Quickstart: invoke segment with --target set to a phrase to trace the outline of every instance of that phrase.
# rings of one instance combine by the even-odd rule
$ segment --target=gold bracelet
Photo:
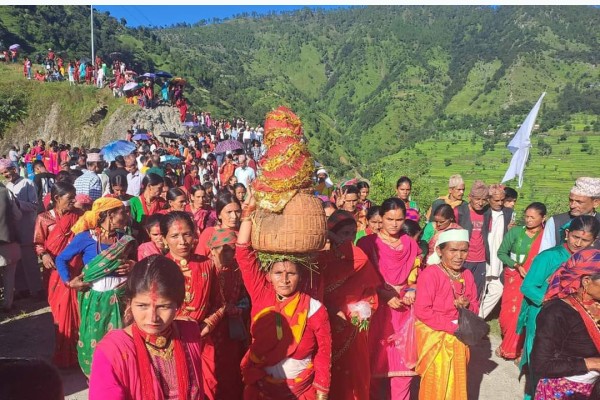
[[[316,391],[316,393],[315,400],[327,400],[328,398],[328,394],[322,392]]]
[[[240,220],[241,222],[250,221],[252,220],[252,217],[250,216],[245,216],[247,217],[242,217]]]

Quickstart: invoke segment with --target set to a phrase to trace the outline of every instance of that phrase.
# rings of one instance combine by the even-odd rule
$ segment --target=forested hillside
[[[586,118],[588,131],[600,130],[600,71],[597,67],[600,36],[600,10],[592,7],[574,6],[471,7],[463,6],[424,7],[410,6],[348,7],[329,11],[302,10],[293,13],[262,16],[242,15],[229,20],[201,21],[193,26],[182,24],[167,28],[126,28],[126,21],[119,21],[104,13],[95,13],[97,51],[103,56],[118,50],[141,72],[161,68],[190,79],[188,94],[193,109],[208,109],[218,116],[242,115],[257,124],[269,109],[280,104],[290,105],[302,117],[311,148],[321,162],[346,175],[352,170],[370,177],[383,157],[445,132],[467,129],[479,135],[490,128],[496,134],[484,139],[492,146],[507,139],[499,133],[515,130],[543,90],[548,92],[539,118],[540,132],[568,128],[576,118]],[[50,47],[66,51],[68,58],[89,55],[89,6],[37,6],[15,7],[1,6],[0,11],[0,39],[6,45],[15,42],[22,43],[26,52],[41,52]]]

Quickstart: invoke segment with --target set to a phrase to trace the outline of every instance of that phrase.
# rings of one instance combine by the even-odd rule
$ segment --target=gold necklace
[[[393,244],[397,243],[401,239],[400,237],[396,238],[391,237],[391,236],[386,233],[382,231],[380,231],[379,234],[381,239],[391,244]]]
[[[441,261],[441,265],[443,269],[449,277],[453,278],[455,280],[460,280],[462,272],[460,271],[457,272],[452,270],[445,266],[446,265],[442,262]]]

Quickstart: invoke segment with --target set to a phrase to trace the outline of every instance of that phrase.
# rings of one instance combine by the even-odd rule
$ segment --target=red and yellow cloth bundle
[[[302,127],[300,119],[288,108],[282,106],[266,115],[264,141],[268,148],[264,158],[259,162],[263,173],[253,182],[258,207],[273,212],[280,212],[297,192],[302,189],[309,189],[312,185],[311,177],[314,167],[314,161],[308,150],[307,145],[302,142]]]

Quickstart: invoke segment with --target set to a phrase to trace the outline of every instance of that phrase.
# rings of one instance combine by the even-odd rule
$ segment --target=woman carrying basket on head
[[[252,230],[251,214],[254,210],[254,196],[249,196],[248,204],[242,215],[242,221],[236,246],[236,259],[252,303],[251,316],[251,327],[252,343],[241,364],[243,378],[245,386],[244,400],[265,399],[310,399],[325,400],[328,396],[330,385],[331,335],[328,316],[325,307],[317,300],[298,290],[301,281],[306,273],[305,268],[300,264],[301,258],[283,255],[278,258],[273,257],[271,265],[261,265],[250,241]]]

